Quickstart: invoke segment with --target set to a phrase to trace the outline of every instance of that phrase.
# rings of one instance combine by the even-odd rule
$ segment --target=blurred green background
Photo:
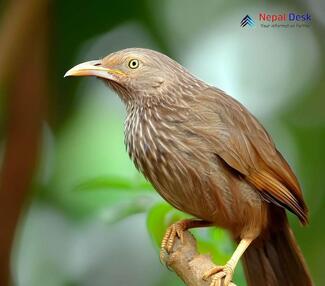
[[[249,108],[269,130],[278,147],[293,167],[303,187],[305,198],[310,209],[310,226],[302,228],[295,217],[290,215],[292,226],[306,258],[316,285],[325,285],[324,264],[325,212],[324,183],[325,155],[325,1],[240,1],[192,0],[90,1],[62,0],[52,1],[28,0],[22,1],[8,1],[0,3],[0,115],[2,179],[0,206],[2,241],[10,241],[9,223],[16,215],[21,214],[15,237],[11,266],[14,286],[63,286],[146,285],[150,286],[183,285],[179,279],[159,262],[158,244],[167,225],[184,216],[166,204],[135,169],[128,157],[123,142],[123,123],[125,111],[120,99],[95,78],[63,78],[64,73],[75,64],[88,60],[97,59],[121,48],[144,47],[159,50],[180,62],[198,77],[226,91]],[[312,14],[312,23],[310,28],[266,29],[259,27],[257,16],[259,12],[284,13],[293,11]],[[226,233],[218,229],[195,231],[202,252],[211,253],[218,264],[225,263],[234,248]],[[247,14],[255,18],[256,26],[252,28],[241,28],[239,22]],[[246,285],[240,267],[236,272],[235,280],[239,286]],[[5,253],[8,245],[3,244],[1,254]]]

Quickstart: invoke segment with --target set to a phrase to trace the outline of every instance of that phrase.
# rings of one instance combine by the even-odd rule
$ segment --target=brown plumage
[[[285,209],[297,215],[303,225],[307,223],[307,210],[298,181],[288,164],[276,148],[271,138],[254,116],[242,105],[222,91],[203,82],[192,75],[180,65],[165,55],[151,50],[134,48],[113,53],[101,60],[84,63],[73,68],[65,74],[75,76],[92,75],[102,78],[121,98],[127,107],[127,118],[125,124],[125,142],[129,154],[136,166],[153,185],[162,197],[176,208],[196,217],[204,221],[193,220],[177,223],[168,229],[162,244],[163,249],[170,251],[176,234],[181,236],[183,231],[189,228],[212,224],[227,229],[239,244],[233,256],[225,266],[210,270],[204,278],[213,275],[212,285],[218,285],[220,279],[224,279],[224,285],[230,285],[233,272],[239,258],[243,255],[246,274],[249,286],[312,285],[305,263],[288,224]]]

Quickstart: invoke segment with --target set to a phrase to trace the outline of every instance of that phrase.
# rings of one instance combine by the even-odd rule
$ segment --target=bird
[[[202,279],[206,280],[211,278],[211,286],[232,285],[233,274],[241,257],[248,286],[298,286],[309,286],[313,283],[303,256],[288,222],[286,210],[295,214],[303,225],[308,224],[308,211],[298,180],[290,166],[278,150],[269,134],[258,120],[239,102],[222,90],[206,83],[195,76],[180,64],[163,53],[145,48],[127,48],[110,54],[103,58],[78,64],[66,72],[65,76],[93,76],[101,79],[119,96],[126,108],[126,117],[124,127],[125,143],[128,154],[138,169],[168,203],[193,217],[170,225],[167,229],[161,245],[161,254],[170,253],[177,237],[182,239],[184,232],[192,228],[215,226],[227,230],[236,244],[236,249],[225,265],[214,267],[205,273]]]

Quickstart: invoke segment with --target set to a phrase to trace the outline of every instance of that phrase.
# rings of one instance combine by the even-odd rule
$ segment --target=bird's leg
[[[203,279],[206,280],[211,276],[214,275],[210,286],[222,286],[220,285],[226,286],[231,285],[232,276],[233,276],[235,268],[239,261],[239,260],[247,248],[254,239],[249,238],[245,238],[240,241],[235,251],[228,262],[223,266],[217,266],[211,269],[204,274]],[[223,284],[221,284],[222,279],[225,279],[224,280]]]
[[[204,220],[190,219],[186,219],[180,221],[173,224],[168,227],[161,243],[160,258],[162,262],[166,252],[170,253],[173,247],[176,237],[180,238],[181,242],[183,242],[183,235],[184,231],[193,228],[212,226],[212,223]]]

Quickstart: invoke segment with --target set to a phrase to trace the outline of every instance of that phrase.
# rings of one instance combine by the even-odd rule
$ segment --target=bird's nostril
[[[94,66],[100,66],[101,64],[102,63],[98,63],[94,64]]]

